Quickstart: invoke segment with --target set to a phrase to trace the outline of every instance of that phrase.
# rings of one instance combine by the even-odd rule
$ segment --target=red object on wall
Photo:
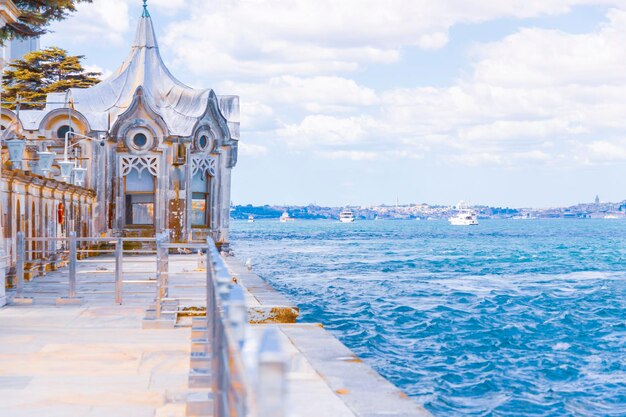
[[[59,203],[58,208],[58,223],[62,225],[63,223],[64,225],[65,214],[64,205],[63,203]]]

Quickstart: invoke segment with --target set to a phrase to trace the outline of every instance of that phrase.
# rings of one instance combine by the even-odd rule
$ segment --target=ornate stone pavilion
[[[44,110],[1,110],[3,176],[0,185],[1,219],[8,251],[12,252],[15,233],[22,230],[29,237],[64,236],[72,230],[79,235],[153,236],[159,232],[169,229],[172,241],[198,241],[210,236],[221,246],[228,246],[231,170],[236,165],[239,134],[239,101],[237,96],[217,96],[212,89],[199,90],[188,87],[173,77],[162,60],[148,8],[144,6],[130,54],[118,70],[108,79],[93,87],[49,95]]]

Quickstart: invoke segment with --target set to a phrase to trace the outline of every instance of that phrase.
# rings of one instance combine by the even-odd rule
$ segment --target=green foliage
[[[39,36],[47,32],[47,28],[52,21],[57,21],[65,19],[70,13],[75,11],[77,3],[91,3],[93,0],[13,0],[13,2],[22,13],[17,22],[8,25],[4,28],[0,30],[0,45],[3,45],[6,39]]]
[[[5,72],[3,80],[3,87],[4,91],[2,96],[3,102],[10,102],[2,107],[14,108],[18,94],[21,102],[41,102],[43,105],[21,105],[21,108],[43,108],[47,93],[64,92],[71,88],[86,88],[98,83],[100,74],[95,72],[86,72],[81,63],[83,56],[70,56],[65,50],[55,47],[29,53],[20,60],[13,61]]]

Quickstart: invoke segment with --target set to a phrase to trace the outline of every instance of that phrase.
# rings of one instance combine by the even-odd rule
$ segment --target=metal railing
[[[147,261],[155,263],[156,283],[155,300],[157,319],[161,317],[161,304],[170,298],[170,250],[204,251],[206,273],[206,288],[200,298],[206,303],[206,326],[208,337],[205,353],[210,362],[211,390],[213,401],[213,415],[217,417],[287,417],[287,368],[288,358],[278,328],[270,325],[264,325],[258,343],[255,338],[259,331],[251,332],[243,289],[233,278],[212,239],[208,238],[206,244],[181,244],[169,243],[169,234],[164,232],[151,239],[115,238],[77,238],[73,232],[68,238],[53,239],[66,243],[62,247],[67,248],[69,268],[68,298],[77,297],[76,283],[78,255],[81,251],[91,254],[114,254],[115,303],[123,304],[122,289],[124,270],[124,242],[154,242],[157,250],[127,251],[156,254],[156,258]],[[25,239],[22,233],[17,234],[17,278],[16,289],[18,298],[23,295],[24,286],[25,242],[42,242],[42,238]],[[249,348],[256,345],[256,349]]]
[[[95,271],[77,271],[77,265],[80,261],[79,257],[107,255],[114,254],[114,297],[117,304],[123,304],[124,266],[124,254],[155,254],[154,250],[124,250],[124,243],[137,243],[141,244],[155,242],[155,238],[90,237],[77,237],[75,232],[70,232],[68,237],[58,238],[25,238],[23,232],[18,232],[16,236],[16,279],[15,283],[16,297],[21,298],[24,294],[24,283],[26,270],[31,273],[36,272],[43,274],[45,263],[50,262],[68,264],[68,283],[67,298],[73,299],[77,297],[77,276],[83,274],[93,274]],[[156,274],[156,270],[148,271],[133,271],[133,273]],[[101,259],[96,262],[103,263],[112,262],[110,260]],[[30,249],[25,247],[30,243]]]
[[[249,330],[247,308],[242,287],[235,283],[213,241],[209,238],[207,242],[207,327],[209,338],[207,355],[211,358],[212,391],[214,402],[213,416],[228,416],[285,417],[287,392],[286,388],[287,356],[276,326],[265,326],[255,357],[246,359],[244,353],[244,345],[252,339]]]

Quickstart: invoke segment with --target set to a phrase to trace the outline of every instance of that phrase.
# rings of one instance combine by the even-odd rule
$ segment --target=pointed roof
[[[176,79],[169,71],[162,60],[151,17],[145,7],[143,14],[139,21],[135,38],[130,53],[120,68],[107,79],[92,87],[85,89],[71,89],[72,100],[76,103],[75,109],[88,116],[106,112],[112,127],[120,116],[129,108],[138,89],[142,87],[144,98],[149,106],[162,117],[168,127],[170,135],[181,136],[190,136],[197,121],[205,112],[212,95],[212,90],[198,90],[187,86]]]

